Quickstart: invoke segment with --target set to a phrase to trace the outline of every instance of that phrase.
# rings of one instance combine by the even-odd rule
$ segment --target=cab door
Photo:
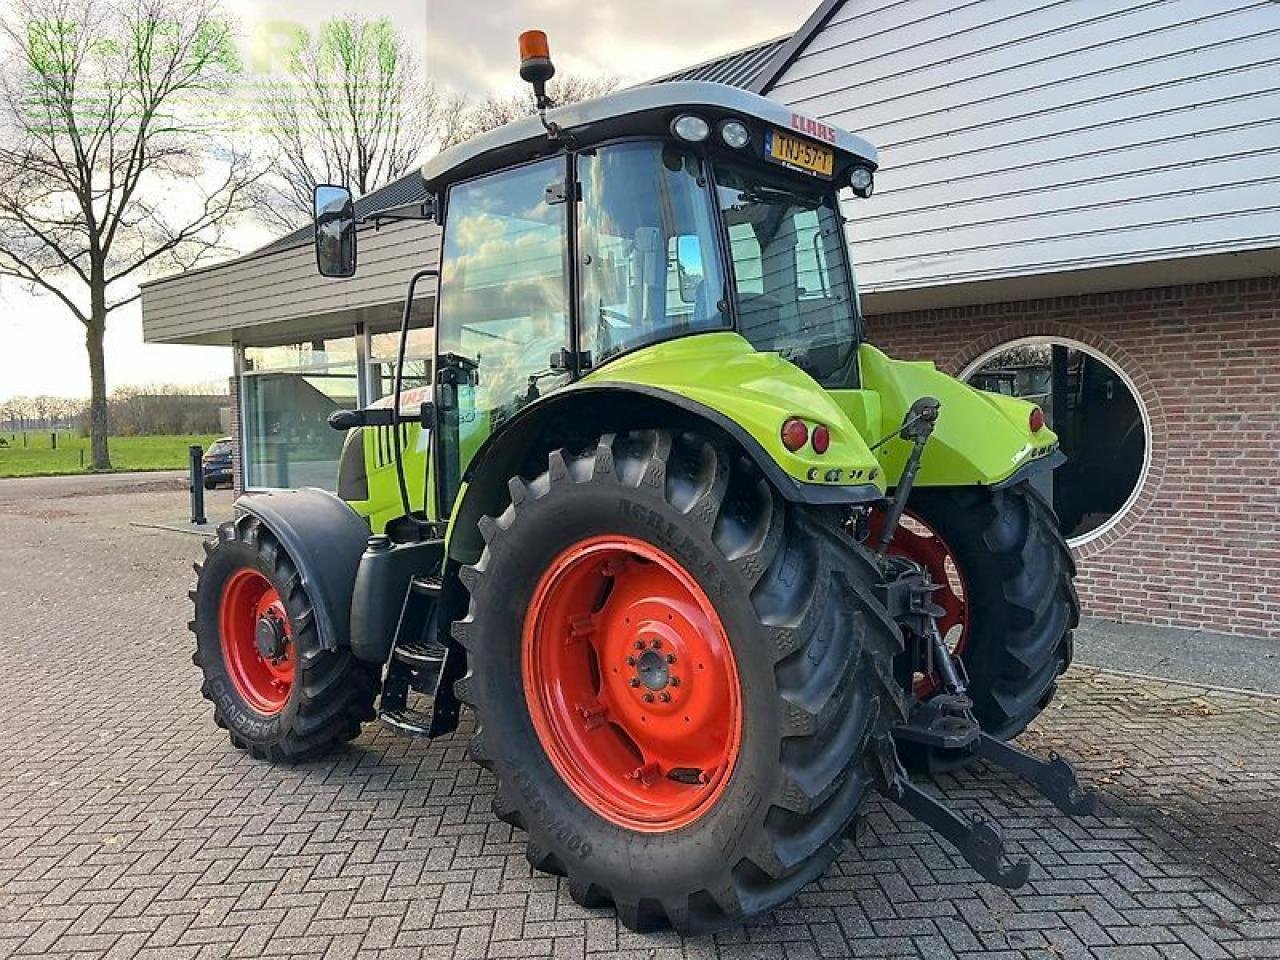
[[[568,381],[570,374],[561,361],[570,345],[570,275],[568,216],[571,205],[564,202],[567,161],[562,155],[454,185],[449,191],[443,245],[437,338],[438,448],[441,517],[449,515],[462,475],[478,448],[499,426],[525,406]]]

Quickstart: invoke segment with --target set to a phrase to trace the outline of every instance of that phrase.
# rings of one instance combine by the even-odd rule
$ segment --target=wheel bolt
[[[670,693],[665,691],[661,693],[660,698],[662,702],[667,703],[671,702],[672,697]]]
[[[660,649],[662,645],[662,642],[660,638],[653,638],[651,645],[653,649]]]
[[[666,657],[666,662],[669,664],[674,664],[676,661],[676,656],[669,653]]]
[[[678,676],[673,675],[669,679],[669,685],[673,687],[679,687],[681,682]]]
[[[639,686],[641,681],[637,678],[634,677],[630,679],[629,684],[633,689]]]
[[[654,695],[651,693],[646,693],[643,698],[646,703],[650,703],[654,702]]]
[[[637,662],[635,656],[629,656],[625,659],[628,666],[635,666]]]
[[[643,650],[645,647],[644,641],[637,639],[634,643],[634,648],[638,650]]]

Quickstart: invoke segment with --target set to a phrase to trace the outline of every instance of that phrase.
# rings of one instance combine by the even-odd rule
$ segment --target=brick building
[[[1082,343],[1110,359],[1133,380],[1149,419],[1149,465],[1132,506],[1099,536],[1074,546],[1085,611],[1105,619],[1180,626],[1280,638],[1280,599],[1271,588],[1280,559],[1280,480],[1271,424],[1280,412],[1280,276],[874,315],[868,318],[869,338],[894,356],[935,360],[941,369],[960,376],[979,358],[1005,343],[1033,336]]]
[[[982,386],[1041,399],[1073,458],[1075,475],[1060,473],[1051,490],[1077,557],[1086,613],[1105,618],[1280,638],[1280,599],[1269,589],[1280,554],[1280,464],[1267,435],[1280,410],[1280,161],[1280,5],[1242,0],[1025,4],[1002,0],[956,5],[922,0],[824,1],[798,32],[661,79],[708,79],[743,86],[867,137],[882,150],[875,197],[846,208],[869,340],[895,356],[927,359]],[[334,287],[314,276],[310,235],[305,230],[236,261],[149,284],[143,290],[144,332],[154,342],[229,343],[236,353],[237,434],[245,433],[239,483],[251,489],[304,482],[280,467],[290,450],[323,473],[325,458],[289,436],[290,407],[317,389],[339,406],[385,393],[387,337],[410,269],[438,257],[438,236],[430,225],[399,224],[362,238],[360,280]],[[362,200],[363,212],[416,199],[412,176]],[[431,306],[423,303],[416,357],[429,352]]]

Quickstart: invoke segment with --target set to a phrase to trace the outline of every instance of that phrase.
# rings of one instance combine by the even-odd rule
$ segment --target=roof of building
[[[423,202],[428,194],[418,169],[355,200],[355,213],[358,220],[380,210]],[[314,226],[309,223],[253,251],[254,255],[280,250],[284,250],[311,243],[314,239]]]
[[[776,54],[791,38],[787,35],[752,45],[654,79],[650,83],[672,82],[697,80],[721,83],[745,89],[755,90],[753,83],[766,69]]]
[[[795,34],[780,40],[768,59],[759,66],[746,86],[751,92],[762,94],[768,91],[807,46],[812,38],[826,25],[843,5],[846,0],[823,0]]]
[[[769,65],[771,60],[789,41],[789,36],[783,36],[731,52],[651,80],[649,84],[689,81],[708,81],[746,89],[755,89],[753,83]],[[430,196],[419,170],[415,169],[408,174],[355,200],[355,211],[358,219],[383,209],[423,202]],[[252,252],[257,254],[289,249],[313,242],[314,228],[308,223]]]

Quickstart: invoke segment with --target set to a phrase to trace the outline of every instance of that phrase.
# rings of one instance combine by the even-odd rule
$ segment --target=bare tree
[[[15,0],[0,21],[0,55],[6,62],[0,94],[0,275],[16,279],[32,290],[54,296],[85,327],[91,386],[92,466],[109,469],[108,414],[103,342],[109,314],[139,297],[135,282],[147,273],[191,268],[210,254],[225,251],[221,241],[225,221],[247,208],[256,175],[246,154],[215,131],[231,127],[224,109],[239,67],[229,28],[214,0]]]
[[[309,220],[314,187],[321,183],[342,183],[361,196],[409,172],[434,144],[452,139],[461,108],[461,99],[441,94],[420,76],[415,55],[388,19],[368,20],[350,15],[325,23],[313,37],[301,31],[284,76],[262,93],[269,133],[279,162],[275,177],[264,182],[265,213],[290,228]]]
[[[442,140],[442,146],[451,146],[484,132],[536,113],[536,103],[531,90],[505,96],[492,96],[464,107],[450,135]],[[554,102],[559,105],[577,102],[605,95],[618,88],[619,80],[614,77],[591,77],[567,74],[558,76],[549,83],[548,92]]]

